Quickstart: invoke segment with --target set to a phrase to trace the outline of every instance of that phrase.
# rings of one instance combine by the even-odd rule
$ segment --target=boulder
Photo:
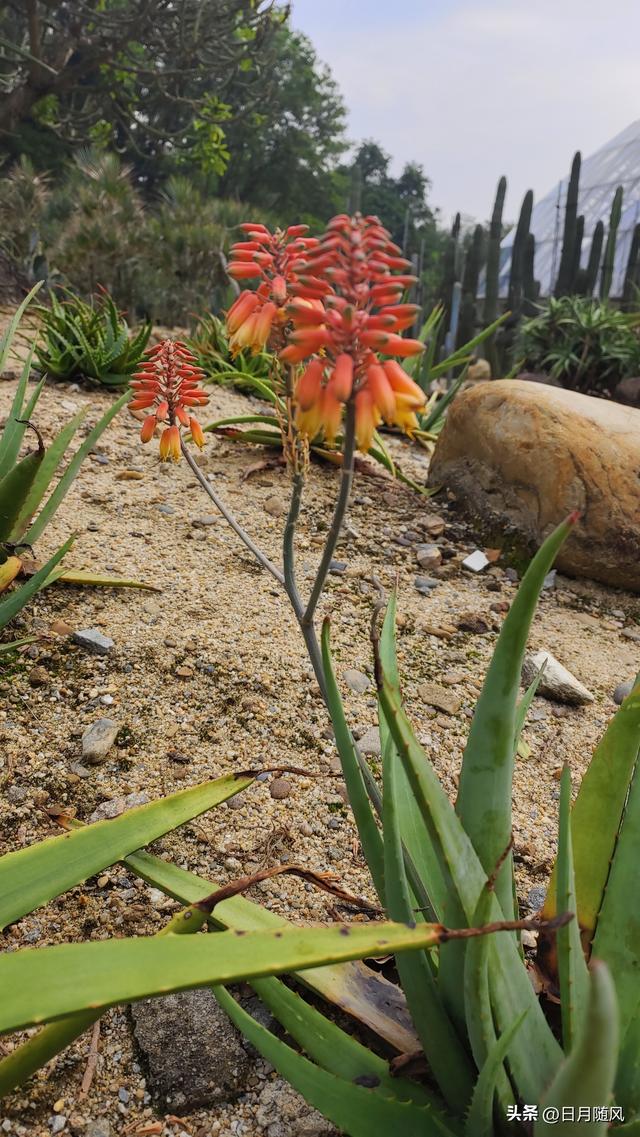
[[[613,396],[617,402],[636,407],[640,407],[640,377],[636,376],[632,376],[624,378],[618,382],[615,388]]]
[[[582,516],[556,559],[557,567],[569,575],[581,576],[640,592],[640,411],[589,396],[519,380],[501,380],[482,384],[459,394],[451,405],[431,463],[429,484],[450,489],[493,541],[505,535],[510,543],[529,550],[538,545],[563,518],[577,508]]]

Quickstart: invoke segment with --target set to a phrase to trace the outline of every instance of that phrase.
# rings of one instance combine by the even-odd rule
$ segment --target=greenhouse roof
[[[633,231],[640,218],[640,118],[582,162],[580,181],[578,211],[585,219],[581,264],[586,267],[594,228],[599,219],[603,220],[606,234],[612,200],[618,185],[623,186],[623,209],[618,233],[613,278],[610,294],[616,298],[621,295]],[[533,207],[531,230],[535,238],[535,277],[540,283],[543,297],[553,291],[560,261],[568,180],[568,175]],[[515,234],[515,225],[501,243],[500,295],[507,295],[511,257],[511,248]]]

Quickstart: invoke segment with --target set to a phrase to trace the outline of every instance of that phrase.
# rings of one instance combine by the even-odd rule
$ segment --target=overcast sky
[[[393,157],[396,172],[406,160],[420,161],[432,182],[431,203],[441,208],[444,221],[459,209],[481,220],[489,215],[498,177],[506,173],[509,185],[505,216],[516,217],[523,194],[530,186],[538,199],[567,172],[575,149],[580,148],[584,158],[640,116],[640,0],[384,0],[292,0],[294,26],[311,37],[320,58],[330,66],[349,108],[348,132],[352,139],[375,138]]]

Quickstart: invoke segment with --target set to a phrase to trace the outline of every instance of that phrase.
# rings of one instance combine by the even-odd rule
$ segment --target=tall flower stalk
[[[154,435],[157,423],[167,423],[160,438],[161,456],[177,459],[183,454],[202,488],[261,566],[284,588],[298,623],[323,696],[327,701],[327,680],[314,619],[346,515],[353,482],[356,449],[367,452],[382,421],[410,433],[418,427],[417,412],[424,407],[425,395],[396,360],[422,352],[423,344],[400,334],[415,321],[416,306],[401,302],[404,291],[415,279],[406,273],[409,264],[376,217],[336,216],[320,239],[308,237],[306,226],[296,225],[274,233],[254,222],[241,226],[244,239],[232,247],[228,272],[235,280],[255,282],[255,290],[243,289],[226,315],[232,352],[271,350],[277,357],[276,381],[286,412],[281,418],[284,449],[292,476],[292,495],[283,535],[282,568],[272,563],[239,522],[203,474],[178,428],[188,424],[192,439],[200,445],[200,436],[183,406],[203,396],[196,383],[196,369],[181,345],[167,342],[153,349],[136,380],[136,395],[131,408],[152,410],[142,427],[143,441]],[[341,437],[341,473],[339,490],[321,558],[308,597],[302,596],[295,565],[295,537],[304,491],[310,441],[320,436],[332,444]],[[363,758],[360,765],[372,799],[378,804],[380,794]]]

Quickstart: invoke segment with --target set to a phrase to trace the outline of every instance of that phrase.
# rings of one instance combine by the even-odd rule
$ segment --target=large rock
[[[557,567],[571,575],[583,576],[640,592],[640,411],[588,396],[518,380],[501,380],[482,384],[458,395],[452,403],[432,461],[429,482],[452,490],[464,506],[476,515],[494,540],[504,533],[525,545],[537,545],[572,509],[581,511],[581,518],[557,559]]]

